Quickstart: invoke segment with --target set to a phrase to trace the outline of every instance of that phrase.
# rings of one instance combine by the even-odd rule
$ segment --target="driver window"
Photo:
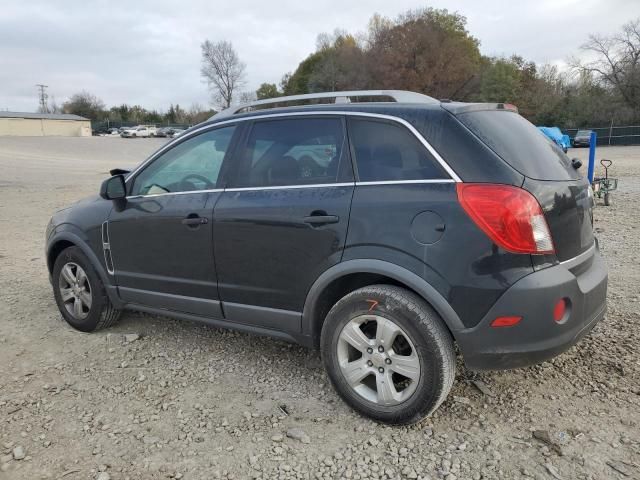
[[[206,190],[215,188],[222,163],[236,127],[231,126],[205,132],[182,142],[157,158],[136,177],[132,190],[131,195],[146,195],[193,191]]]

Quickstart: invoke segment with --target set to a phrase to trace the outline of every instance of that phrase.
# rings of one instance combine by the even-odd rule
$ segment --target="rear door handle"
[[[304,218],[303,220],[304,222],[313,226],[316,226],[328,224],[334,224],[339,222],[339,217],[334,215],[312,215]]]
[[[195,226],[208,223],[208,219],[205,217],[200,217],[192,214],[182,220],[182,224],[189,226]]]

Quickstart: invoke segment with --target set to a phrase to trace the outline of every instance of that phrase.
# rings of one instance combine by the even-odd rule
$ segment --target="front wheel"
[[[393,424],[413,423],[433,412],[447,396],[455,378],[455,354],[451,335],[439,316],[425,301],[412,292],[395,286],[376,285],[359,289],[343,297],[330,311],[322,328],[321,343],[323,362],[333,385],[344,400],[358,412],[381,422]]]
[[[115,309],[108,297],[103,283],[89,260],[79,247],[69,247],[60,253],[55,262],[52,275],[55,300],[63,317],[72,327],[85,332],[89,332],[110,326],[119,318],[120,310]]]

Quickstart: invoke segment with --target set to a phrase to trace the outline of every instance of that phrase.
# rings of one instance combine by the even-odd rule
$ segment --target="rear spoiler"
[[[515,105],[507,103],[472,103],[450,102],[443,101],[441,104],[442,108],[455,115],[477,111],[498,110],[510,111],[511,112],[518,113],[518,109]]]

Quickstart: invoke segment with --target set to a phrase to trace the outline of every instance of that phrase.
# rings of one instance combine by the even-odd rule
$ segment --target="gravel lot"
[[[60,319],[48,281],[43,250],[44,227],[53,211],[96,191],[109,168],[134,165],[164,142],[159,139],[81,138],[0,138],[0,479],[174,479],[249,478],[508,479],[512,478],[567,479],[640,478],[640,272],[640,147],[601,147],[597,156],[613,159],[612,174],[620,178],[620,190],[614,194],[612,207],[597,206],[595,215],[600,244],[610,268],[609,311],[604,321],[580,344],[551,362],[518,371],[474,374],[459,364],[453,392],[435,415],[414,426],[398,428],[378,425],[353,413],[331,389],[317,353],[274,340],[136,313],[126,313],[114,328],[89,335],[73,331]],[[587,157],[587,149],[569,152],[573,156]]]

